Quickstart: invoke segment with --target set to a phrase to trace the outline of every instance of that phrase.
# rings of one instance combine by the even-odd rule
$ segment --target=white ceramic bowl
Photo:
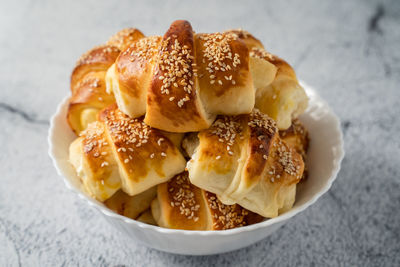
[[[311,140],[308,155],[309,176],[307,180],[298,186],[295,205],[291,210],[275,218],[252,225],[234,229],[221,231],[191,231],[167,229],[142,223],[122,216],[113,212],[102,204],[83,193],[77,175],[68,160],[68,149],[70,144],[76,137],[67,124],[66,117],[68,98],[64,99],[59,105],[57,111],[52,118],[49,131],[49,154],[58,173],[64,180],[67,187],[74,192],[88,204],[96,209],[106,220],[133,240],[155,249],[172,253],[192,255],[202,255],[222,253],[246,247],[266,237],[275,231],[290,218],[304,210],[312,204],[328,190],[335,179],[340,168],[341,161],[344,155],[343,143],[339,120],[329,107],[326,102],[321,99],[313,89],[302,83],[309,97],[309,109],[299,118],[309,131]]]

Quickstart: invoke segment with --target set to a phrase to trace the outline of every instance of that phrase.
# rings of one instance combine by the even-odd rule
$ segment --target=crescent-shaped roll
[[[223,230],[230,229],[255,223],[262,221],[262,217],[243,208],[236,204],[232,205],[225,205],[219,201],[215,194],[208,192],[197,187],[190,183],[187,172],[184,172],[177,175],[167,182],[159,185],[157,191],[157,198],[152,201],[151,208],[153,216],[159,226],[176,229],[193,230]]]
[[[291,208],[295,200],[296,184],[300,181],[304,168],[304,163],[300,154],[290,147],[279,137],[278,130],[274,121],[266,115],[255,109],[251,114],[236,116],[220,116],[209,129],[201,131],[198,135],[198,146],[194,149],[194,153],[187,166],[190,181],[198,187],[216,194],[224,204],[232,204],[236,203],[247,209],[265,217],[276,217],[279,213]]]
[[[189,22],[185,21],[174,21],[163,37],[155,36],[145,38],[133,44],[119,56],[115,63],[107,72],[107,89],[113,91],[120,109],[131,117],[137,117],[145,115],[144,121],[150,126],[171,132],[185,132],[196,131],[208,128],[214,120],[218,114],[230,115],[247,114],[253,109],[255,102],[255,87],[266,87],[272,82],[276,73],[276,67],[268,61],[251,59],[246,44],[233,32],[205,34],[195,34]]]
[[[78,61],[71,75],[71,96],[69,103],[67,118],[69,124],[73,131],[78,134],[87,127],[88,124],[96,120],[98,112],[105,107],[115,102],[114,96],[106,91],[105,75],[110,66],[114,63],[120,53],[120,51],[138,39],[144,37],[140,31],[133,28],[120,31],[109,40],[106,45],[97,46],[84,54]]]
[[[70,145],[70,161],[75,168],[85,187],[96,199],[103,201],[109,198],[120,188],[130,196],[136,195],[156,185],[164,182],[184,170],[186,162],[180,151],[169,138],[160,131],[152,128],[145,124],[141,118],[133,119],[122,113],[114,104],[99,113],[99,121],[89,124],[88,129],[82,132],[80,136]]]

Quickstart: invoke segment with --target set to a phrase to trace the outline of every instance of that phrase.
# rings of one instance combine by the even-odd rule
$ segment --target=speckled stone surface
[[[400,53],[400,1],[278,1],[271,3],[264,1],[232,1],[228,4],[200,1],[190,3],[186,1],[35,1],[21,0],[0,2],[0,233],[0,266],[198,266],[326,266],[400,266],[400,260]],[[54,169],[47,154],[48,146],[46,140],[50,117],[60,100],[70,92],[68,87],[70,71],[79,55],[96,44],[104,42],[111,34],[124,27],[135,26],[147,34],[162,34],[172,21],[179,18],[189,19],[197,32],[212,31],[241,27],[250,31],[263,41],[267,48],[292,63],[301,79],[316,88],[329,103],[341,119],[344,133],[346,154],[340,173],[331,190],[313,206],[294,218],[278,231],[266,239],[250,247],[238,251],[220,255],[196,257],[173,255],[156,251],[133,243],[109,225],[93,210],[66,189]]]

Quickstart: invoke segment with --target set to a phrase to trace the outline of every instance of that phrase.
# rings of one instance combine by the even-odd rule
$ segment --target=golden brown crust
[[[253,47],[264,48],[263,44],[260,41],[247,31],[242,29],[231,29],[224,32],[236,34],[238,37],[239,38],[244,41],[249,49],[250,51]]]
[[[110,152],[111,151],[106,139],[104,131],[104,123],[96,122],[81,133],[83,146],[83,151],[85,156],[88,160],[88,168],[92,171],[93,175],[92,177],[96,180],[102,180],[103,178],[108,176],[109,168],[106,168],[111,165],[109,164]],[[102,164],[107,161],[107,165]]]
[[[164,220],[166,224],[161,226],[175,229],[198,230],[206,230],[208,226],[208,219],[204,201],[201,190],[190,183],[187,177],[187,172],[185,172],[177,175],[167,182],[158,186],[158,197]]]
[[[185,21],[174,21],[164,36],[159,49],[158,59],[148,92],[145,122],[154,127],[173,132],[184,132],[189,131],[194,128],[206,128],[208,125],[200,111],[201,109],[198,104],[197,93],[195,89],[194,46],[193,31],[189,22]]]
[[[116,61],[116,70],[118,74],[118,78],[120,83],[120,89],[138,99],[142,93],[146,94],[143,90],[144,84],[148,84],[150,81],[150,76],[152,73],[152,64],[154,64],[154,58],[157,52],[156,48],[157,48],[162,38],[158,36],[152,36],[150,37],[146,37],[134,43],[121,53]]]
[[[224,174],[230,172],[233,167],[237,164],[237,161],[240,156],[240,152],[244,137],[243,121],[241,116],[219,116],[209,129],[202,131],[198,134],[200,140],[205,143],[201,147],[200,157],[197,159],[201,162],[206,161],[211,158],[216,159],[209,162],[208,168],[220,174]]]
[[[210,113],[237,115],[237,114],[246,113],[242,110],[238,109],[235,97],[242,95],[250,95],[254,92],[253,83],[249,69],[249,52],[247,46],[235,34],[229,33],[213,33],[211,34],[197,34],[195,38],[196,40],[196,61],[199,86],[201,89],[201,98],[206,108]],[[236,107],[229,107],[232,103]],[[248,114],[251,110],[250,108],[247,112]],[[237,113],[233,112],[236,108]]]
[[[99,115],[101,121],[105,122],[108,132],[117,152],[118,159],[128,172],[130,178],[137,182],[147,176],[150,170],[155,171],[160,177],[166,177],[161,167],[166,159],[167,153],[172,153],[176,156],[177,152],[169,148],[175,145],[158,130],[152,128],[144,123],[142,118],[137,118],[133,119],[124,114],[118,109],[116,103],[101,111]],[[151,159],[150,164],[146,163]]]
[[[127,28],[118,32],[112,36],[111,36],[107,42],[107,45],[113,46],[117,47],[120,51],[124,51],[127,48],[134,42],[146,36],[139,30],[135,28]]]
[[[121,51],[117,47],[106,45],[102,45],[93,48],[81,56],[79,60],[78,60],[74,69],[71,76],[71,92],[74,93],[80,82],[84,77],[84,76],[90,72],[103,71],[105,72],[115,61]]]
[[[248,158],[245,166],[243,175],[245,184],[249,187],[258,182],[262,177],[267,164],[268,157],[270,157],[273,146],[276,141],[278,133],[277,132],[276,123],[272,119],[256,110],[246,117],[249,133],[248,148]]]
[[[250,50],[250,56],[263,59],[271,63],[277,67],[277,72],[276,77],[278,77],[282,75],[286,75],[292,78],[297,81],[296,75],[294,69],[284,60],[279,57],[268,52],[262,48],[255,47]]]

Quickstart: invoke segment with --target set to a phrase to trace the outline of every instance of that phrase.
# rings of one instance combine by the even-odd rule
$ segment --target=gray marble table
[[[227,3],[208,1],[142,1],[36,1],[30,0],[4,1],[0,2],[0,245],[0,266],[129,266],[263,266],[267,265],[280,266],[308,265],[323,266],[400,266],[400,140],[400,1],[278,1],[271,3],[264,1],[231,1]],[[46,140],[50,117],[60,100],[68,93],[70,71],[79,55],[123,27],[135,26],[147,34],[160,34],[177,18],[189,19],[197,31],[215,31],[240,27],[250,31],[263,41],[269,50],[283,57],[293,64],[300,78],[316,88],[329,103],[341,119],[344,133],[346,154],[340,173],[331,190],[314,205],[293,219],[277,232],[259,243],[239,251],[220,255],[197,257],[173,255],[156,251],[133,243],[109,225],[66,188],[56,173],[47,155],[48,146]]]

